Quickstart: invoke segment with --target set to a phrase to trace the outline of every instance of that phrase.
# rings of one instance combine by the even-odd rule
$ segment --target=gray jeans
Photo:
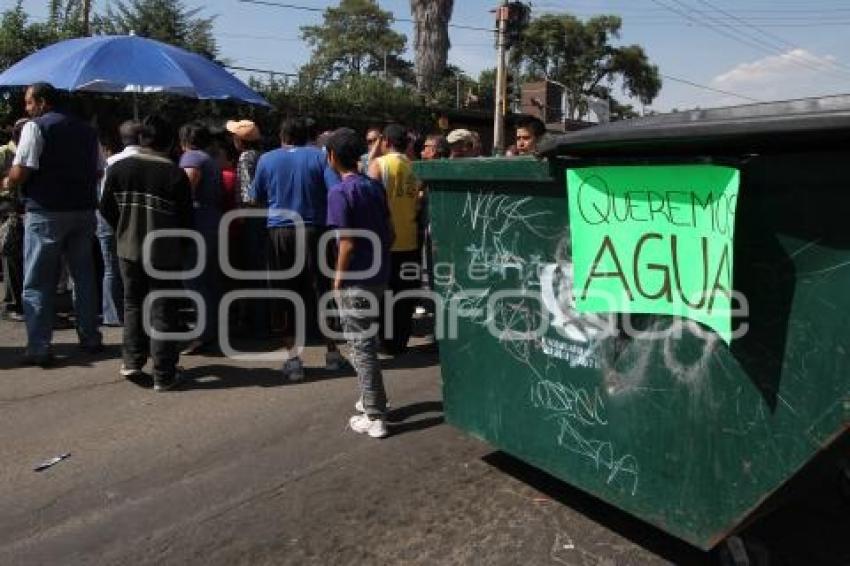
[[[378,305],[385,289],[379,288],[348,287],[340,292],[340,318],[344,336],[351,348],[351,362],[357,374],[361,397],[366,414],[372,418],[382,417],[386,414],[387,399],[378,354],[379,342],[378,335]],[[369,295],[374,298],[370,303]]]

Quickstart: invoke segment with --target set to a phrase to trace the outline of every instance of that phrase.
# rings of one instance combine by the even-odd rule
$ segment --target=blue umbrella
[[[47,82],[62,90],[107,93],[166,93],[201,99],[241,101],[252,104],[270,106],[266,100],[219,65],[199,55],[155,40],[130,35],[126,36],[101,36],[72,39],[53,44],[25,58],[0,74],[0,86],[24,86],[39,82]]]

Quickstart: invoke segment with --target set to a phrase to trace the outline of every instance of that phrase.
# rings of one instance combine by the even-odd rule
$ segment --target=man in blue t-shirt
[[[390,273],[390,248],[393,238],[390,214],[386,191],[381,183],[356,172],[361,143],[353,130],[342,128],[331,135],[326,145],[329,163],[341,176],[341,181],[329,192],[327,223],[329,227],[337,230],[337,256],[334,289],[338,294],[341,321],[345,336],[351,347],[351,360],[357,373],[360,386],[360,398],[355,406],[359,413],[349,420],[350,427],[358,433],[364,433],[374,438],[382,438],[388,435],[386,420],[387,399],[378,357],[378,338],[372,330],[377,330],[376,307],[387,285]],[[377,237],[378,245],[352,233],[346,230],[358,230],[370,232]]]
[[[300,223],[306,235],[305,265],[299,274],[285,282],[286,289],[296,292],[305,305],[307,328],[315,327],[318,300],[328,288],[328,283],[321,275],[319,268],[319,257],[327,257],[327,250],[319,250],[319,241],[325,229],[328,188],[339,182],[339,177],[327,164],[326,155],[321,149],[307,145],[310,138],[311,122],[304,118],[284,119],[281,128],[282,148],[264,154],[259,160],[253,183],[249,192],[252,201],[268,203],[269,265],[271,271],[289,270],[294,264],[296,256],[296,222]],[[303,365],[299,353],[292,351],[295,345],[296,311],[290,301],[285,301],[286,327],[283,346],[291,352],[282,369],[285,379],[293,382],[302,380],[304,375]],[[344,361],[332,340],[327,340],[326,368],[337,371],[344,367]]]

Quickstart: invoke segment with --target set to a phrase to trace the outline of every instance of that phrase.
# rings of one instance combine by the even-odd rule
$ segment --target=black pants
[[[268,269],[268,231],[266,226],[267,218],[244,218],[239,245],[232,248],[236,253],[233,263],[241,269],[251,271],[263,271]],[[244,307],[238,310],[244,313],[244,322],[252,335],[257,338],[266,338],[270,334],[271,324],[270,302],[265,299],[252,299],[245,302]],[[249,281],[241,280],[236,282],[236,288],[256,290],[268,290],[268,279],[258,280]]]
[[[380,335],[383,339],[383,349],[390,354],[399,354],[405,352],[412,330],[412,317],[418,301],[416,297],[397,299],[390,313],[386,312],[386,305],[382,300],[381,305]],[[418,250],[409,251],[391,252],[391,268],[388,288],[394,295],[402,292],[421,288],[421,257]],[[388,337],[387,322],[391,316],[392,322],[392,331]],[[416,269],[405,269],[405,265],[411,264],[420,267]]]
[[[3,311],[23,314],[22,291],[23,293],[23,256],[21,249],[21,253],[6,256],[2,256],[2,265],[4,280],[4,290]]]
[[[294,277],[285,281],[271,280],[271,287],[295,292],[302,300],[305,306],[305,319],[306,338],[320,338],[318,327],[318,299],[330,289],[330,281],[319,271],[319,257],[323,256],[329,261],[329,253],[327,249],[320,250],[318,245],[325,228],[314,226],[304,226],[306,244],[304,269]],[[295,227],[280,227],[269,229],[269,270],[286,270],[294,265],[296,253]],[[286,319],[285,337],[292,339],[295,335],[295,309],[290,301],[285,301],[283,306]],[[328,264],[334,268],[333,263]]]
[[[145,299],[151,292],[161,290],[180,290],[179,283],[154,279],[145,273],[142,263],[119,258],[119,266],[124,285],[123,361],[128,368],[142,368],[146,362],[149,354],[153,361],[153,375],[156,380],[173,378],[178,358],[177,342],[163,340],[150,339],[143,326],[143,307]],[[161,298],[152,303],[150,316],[151,326],[159,332],[176,332],[176,298]]]

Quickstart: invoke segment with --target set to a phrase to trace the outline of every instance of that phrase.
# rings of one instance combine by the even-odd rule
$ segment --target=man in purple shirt
[[[327,141],[328,163],[343,179],[328,192],[327,226],[337,231],[337,259],[334,286],[337,295],[343,332],[351,348],[351,361],[357,373],[360,387],[360,398],[355,406],[358,412],[348,423],[355,432],[368,434],[371,438],[385,438],[388,434],[386,419],[387,399],[378,357],[377,318],[374,314],[378,309],[371,309],[383,295],[389,276],[389,251],[393,238],[386,192],[381,184],[357,172],[358,161],[362,151],[360,139],[352,129],[343,128],[334,132]],[[373,232],[380,243],[376,250],[372,242],[352,234],[346,230],[359,230]]]

